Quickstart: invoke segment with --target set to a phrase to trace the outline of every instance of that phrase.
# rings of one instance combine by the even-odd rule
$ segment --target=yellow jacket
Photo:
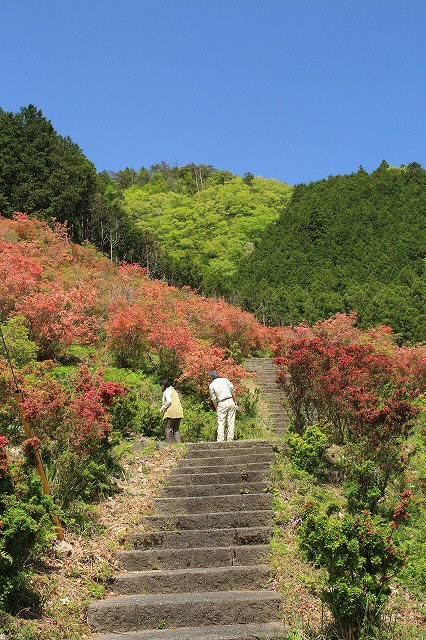
[[[163,415],[163,419],[170,418],[183,418],[183,411],[177,391],[171,386],[164,391],[163,396],[163,407],[166,406],[167,407]]]

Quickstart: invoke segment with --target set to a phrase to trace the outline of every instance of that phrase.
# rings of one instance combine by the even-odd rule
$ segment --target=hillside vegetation
[[[383,163],[370,175],[361,169],[356,173],[296,186],[289,204],[276,223],[268,227],[254,252],[247,259],[234,286],[244,304],[271,323],[295,324],[301,321],[313,322],[337,311],[356,311],[363,326],[381,323],[390,325],[405,338],[416,341],[425,338],[424,294],[424,266],[426,195],[426,171],[416,164],[394,169]]]
[[[54,217],[61,223],[66,221],[71,238],[80,243],[87,240],[114,261],[136,262],[147,269],[150,277],[162,279],[174,285],[188,285],[208,295],[221,295],[255,313],[261,321],[277,325],[315,322],[337,312],[356,312],[362,327],[380,323],[390,325],[402,340],[425,340],[424,291],[424,264],[426,192],[425,170],[415,163],[397,168],[384,163],[369,175],[362,168],[356,173],[291,187],[282,182],[246,174],[243,178],[206,164],[173,166],[164,161],[138,170],[128,167],[119,171],[103,171],[99,173],[74,142],[59,135],[41,112],[31,105],[16,113],[0,111],[0,214],[10,217],[17,210],[46,219]]]
[[[63,225],[15,213],[12,219],[0,218],[0,309],[2,326],[19,386],[24,390],[26,411],[35,435],[24,441],[13,398],[14,382],[6,358],[0,357],[0,629],[13,633],[17,639],[64,638],[63,624],[75,630],[66,637],[78,639],[80,598],[73,595],[74,581],[67,585],[71,616],[66,621],[60,601],[54,608],[48,599],[63,589],[42,587],[42,604],[37,590],[27,588],[40,572],[37,562],[51,548],[53,529],[49,514],[53,503],[43,495],[34,468],[34,451],[41,452],[62,522],[72,534],[99,535],[94,505],[116,494],[123,466],[122,455],[134,438],[163,438],[158,379],[169,375],[180,388],[185,414],[181,429],[184,440],[215,439],[216,418],[207,401],[208,371],[213,368],[235,381],[240,408],[236,434],[238,438],[268,437],[267,424],[257,406],[257,395],[247,388],[244,358],[263,350],[274,351],[284,368],[280,381],[288,397],[294,432],[285,445],[296,463],[308,472],[328,473],[326,453],[329,446],[340,448],[339,461],[329,469],[334,478],[343,479],[349,506],[337,505],[349,526],[362,513],[362,530],[355,531],[361,542],[365,531],[385,563],[371,564],[371,549],[361,546],[355,560],[361,568],[338,592],[337,607],[324,590],[323,598],[337,624],[348,630],[347,638],[367,638],[351,632],[358,619],[372,611],[371,625],[379,626],[396,575],[404,563],[403,585],[411,589],[421,573],[422,540],[424,464],[421,456],[412,471],[408,465],[423,445],[423,433],[419,427],[417,441],[409,442],[419,410],[415,405],[424,386],[424,347],[398,345],[390,329],[383,327],[364,330],[355,327],[356,316],[338,316],[312,327],[266,328],[254,316],[220,299],[203,298],[187,287],[178,288],[148,277],[147,271],[138,264],[115,264],[91,246],[72,243]],[[309,508],[301,532],[306,546],[323,544],[335,522]],[[110,573],[100,568],[96,576],[89,572],[84,581],[83,598],[102,596]],[[41,617],[44,612],[56,611],[49,627],[21,624],[11,614],[24,610]],[[359,544],[352,536],[338,529],[341,558],[346,558],[345,545]],[[334,550],[324,549],[322,558],[307,558],[327,569]],[[412,491],[420,497],[418,507],[408,509]],[[352,616],[345,604],[357,597],[357,610]],[[404,555],[408,536],[412,554],[407,564]],[[334,588],[335,575],[331,573],[329,584]],[[342,620],[339,604],[347,617]]]
[[[233,289],[233,281],[242,259],[248,257],[259,242],[265,228],[284,210],[291,193],[291,187],[278,181],[259,178],[243,179],[237,176],[229,177],[221,184],[211,184],[214,179],[207,183],[205,188],[195,193],[179,193],[164,180],[152,181],[141,187],[136,185],[124,190],[124,207],[138,229],[156,239],[162,261],[162,267],[169,279],[176,283],[189,284],[209,293],[229,294]],[[158,265],[154,263],[151,268],[158,269]]]
[[[234,380],[240,397],[241,410],[235,437],[256,437],[265,433],[256,417],[256,397],[244,387],[247,375],[240,363],[245,356],[261,348],[266,338],[265,329],[249,314],[224,302],[200,297],[189,289],[177,289],[157,280],[150,280],[142,267],[123,263],[117,266],[89,245],[83,246],[70,242],[64,226],[15,213],[12,219],[0,218],[0,323],[10,352],[8,361],[2,345],[0,359],[0,608],[14,611],[34,605],[33,597],[26,589],[26,573],[30,557],[39,556],[52,539],[52,526],[48,513],[52,506],[50,500],[42,497],[41,488],[33,469],[34,451],[41,451],[62,521],[70,528],[91,528],[88,505],[114,493],[124,439],[137,436],[163,438],[163,427],[159,409],[161,398],[159,379],[167,375],[181,389],[185,415],[181,429],[184,440],[215,439],[216,417],[208,403],[208,371],[214,368]],[[25,441],[12,394],[16,387],[9,363],[14,366],[17,384],[25,393],[25,408],[35,436]]]

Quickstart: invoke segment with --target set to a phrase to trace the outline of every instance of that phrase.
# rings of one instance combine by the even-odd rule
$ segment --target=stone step
[[[266,451],[262,453],[253,453],[245,455],[231,455],[227,454],[215,455],[211,457],[205,457],[201,458],[197,457],[185,457],[180,459],[176,468],[206,466],[219,467],[229,465],[253,463],[270,463],[273,459],[275,455],[273,451]]]
[[[134,631],[146,629],[170,628],[182,626],[198,626],[201,619],[204,625],[222,625],[270,622],[276,620],[279,616],[281,600],[279,595],[272,591],[217,591],[213,592],[171,594],[137,595],[126,595],[93,603],[88,610],[88,623],[94,630],[104,632]]]
[[[206,471],[191,472],[191,470],[172,471],[167,478],[168,486],[175,484],[192,484],[196,485],[205,484],[238,484],[242,482],[262,482],[271,477],[271,469],[268,467],[257,468],[249,471],[245,465],[241,470],[235,471],[233,467],[229,470],[225,471],[215,472],[210,468]]]
[[[186,473],[193,474],[200,473],[200,474],[216,472],[216,473],[231,472],[260,471],[265,470],[269,470],[270,462],[248,462],[244,463],[222,464],[216,466],[208,465],[188,465],[179,464],[175,467],[176,471],[173,471],[171,475],[175,473]]]
[[[261,494],[241,494],[218,496],[166,498],[157,498],[154,502],[154,512],[158,514],[163,515],[178,513],[197,513],[221,511],[252,510],[267,509],[271,508],[273,497],[272,493],[263,493]]]
[[[272,528],[267,526],[255,527],[202,529],[192,530],[187,529],[172,531],[158,531],[146,533],[145,532],[135,533],[130,537],[130,543],[134,549],[165,548],[187,548],[200,546],[200,544],[207,544],[217,547],[224,547],[242,545],[257,545],[268,544],[272,535]]]
[[[257,383],[261,382],[262,380],[271,378],[275,378],[279,370],[278,368],[273,365],[272,366],[268,366],[262,367],[258,369],[255,371],[257,379],[256,380]]]
[[[264,447],[268,448],[273,446],[273,441],[269,440],[236,440],[232,441],[219,442],[215,441],[202,441],[187,444],[187,451],[193,451],[201,449],[219,449],[223,450],[252,448],[253,446],[260,447]]]
[[[234,565],[258,565],[266,562],[270,552],[270,545],[248,545],[246,546],[214,547],[199,547],[176,549],[172,548],[166,549],[159,548],[144,550],[130,550],[121,552],[119,556],[119,564],[127,571],[138,571],[160,569],[175,569],[197,567],[219,567]]]
[[[216,449],[212,449],[210,448],[189,450],[184,459],[209,459],[213,458],[218,459],[225,458],[233,460],[239,456],[244,455],[244,456],[251,455],[249,456],[258,455],[267,455],[274,456],[274,446],[271,442],[270,446],[238,448]]]
[[[265,624],[217,625],[205,627],[183,627],[173,630],[155,630],[103,635],[94,637],[94,640],[260,640],[283,640],[288,639],[288,629],[283,625],[279,623],[267,623]]]
[[[191,497],[213,495],[223,495],[241,493],[247,494],[250,493],[261,493],[267,491],[272,485],[268,482],[257,482],[253,483],[240,481],[239,483],[221,484],[202,484],[198,485],[192,484],[177,484],[174,482],[161,490],[161,495],[165,497]]]
[[[174,593],[202,591],[258,590],[267,586],[271,573],[268,565],[235,566],[202,568],[132,572],[119,574],[115,579],[112,588],[115,594],[160,593]]]
[[[223,512],[190,514],[160,516],[148,516],[144,518],[144,523],[147,527],[155,530],[208,529],[239,528],[243,527],[264,526],[268,525],[272,522],[274,515],[273,510],[264,510],[250,511]]]

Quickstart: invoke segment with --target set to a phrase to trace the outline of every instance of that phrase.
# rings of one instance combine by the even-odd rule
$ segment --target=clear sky
[[[425,38],[426,28],[426,0],[10,0],[0,0],[1,55],[0,60],[0,106],[9,111],[31,103],[42,109],[61,135],[71,135],[99,170],[146,166],[161,161],[207,163],[242,174],[246,171],[295,183],[357,170],[360,164],[370,171],[384,159],[395,165],[417,161],[425,164],[426,134]]]

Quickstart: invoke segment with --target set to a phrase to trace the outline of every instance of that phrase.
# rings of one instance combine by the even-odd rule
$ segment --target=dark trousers
[[[181,439],[179,429],[181,418],[165,418],[164,423],[165,421],[165,434],[166,442],[181,442]]]

